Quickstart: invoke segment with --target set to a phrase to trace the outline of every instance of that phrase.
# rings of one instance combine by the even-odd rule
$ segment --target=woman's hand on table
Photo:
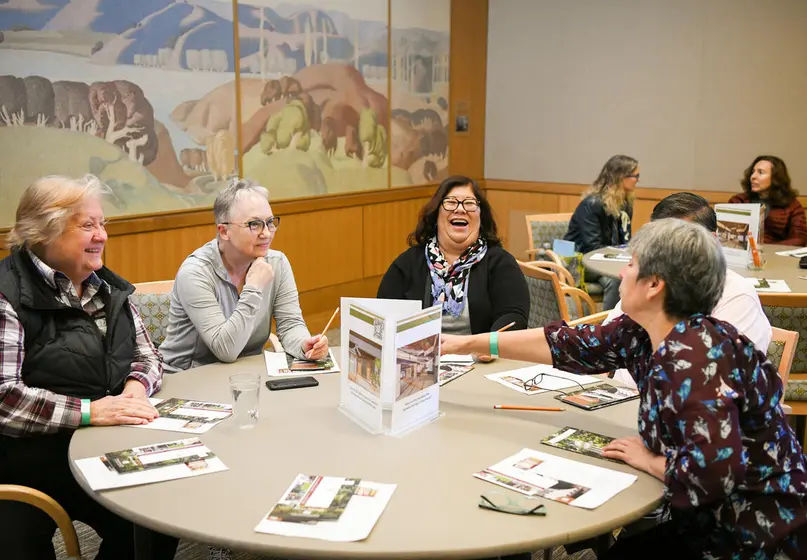
[[[317,335],[307,339],[303,343],[302,348],[306,359],[311,360],[319,360],[325,358],[328,354],[328,349],[329,349],[327,336]]]
[[[637,469],[648,473],[662,480],[664,476],[664,470],[667,459],[663,456],[655,454],[646,447],[642,439],[638,436],[615,439],[603,448],[603,456],[607,458],[619,460]]]

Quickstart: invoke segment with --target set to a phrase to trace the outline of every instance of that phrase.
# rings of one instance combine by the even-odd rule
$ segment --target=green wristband
[[[490,333],[490,337],[489,341],[490,347],[490,355],[494,358],[498,358],[498,332],[495,331]]]
[[[81,399],[81,420],[80,425],[85,426],[90,425],[91,415],[91,399]]]

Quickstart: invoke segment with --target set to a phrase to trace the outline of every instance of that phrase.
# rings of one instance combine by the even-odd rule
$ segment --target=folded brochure
[[[215,403],[189,399],[170,398],[164,399],[150,398],[150,403],[154,405],[160,416],[150,423],[136,426],[142,428],[200,434],[206,432],[223,420],[232,415],[232,404]]]
[[[455,363],[443,363],[441,362],[438,369],[438,381],[440,386],[444,385],[449,382],[463,375],[473,369],[474,365],[470,365]]]
[[[519,452],[482,471],[474,473],[475,477],[512,490],[531,497],[540,497],[582,508],[591,509],[598,507],[632,484],[637,480],[637,476],[602,467],[583,463],[525,448]]]
[[[340,372],[339,366],[335,360],[331,349],[329,349],[328,356],[321,360],[306,360],[294,358],[290,364],[284,351],[279,353],[265,351],[264,355],[267,368],[267,372],[270,377],[280,377],[301,376],[319,374],[336,373]]]
[[[397,485],[383,484],[351,478],[298,474],[276,505],[256,527],[255,531],[279,535],[314,538],[340,542],[358,541],[367,538],[390,499]]]
[[[102,456],[76,460],[76,465],[82,473],[93,490],[101,490],[139,485],[213,473],[228,469],[217,456],[196,437],[175,441],[121,450],[107,453]]]
[[[622,462],[614,459],[607,458],[603,456],[603,448],[610,443],[616,438],[595,433],[571,427],[564,427],[564,428],[542,440],[541,443],[561,449],[589,456],[620,463]]]
[[[607,383],[603,383],[555,396],[555,398],[565,403],[588,410],[593,410],[636,399],[639,397],[639,390],[628,387],[615,386]]]

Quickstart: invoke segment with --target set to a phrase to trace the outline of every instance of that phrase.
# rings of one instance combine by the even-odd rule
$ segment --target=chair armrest
[[[583,317],[587,315],[583,308],[583,303],[589,306],[589,315],[594,314],[597,310],[596,306],[592,298],[583,290],[574,287],[561,285],[562,294],[571,296],[576,302],[579,317]]]
[[[526,264],[555,272],[561,284],[561,285],[574,286],[575,282],[570,272],[561,264],[550,261],[531,261]]]
[[[81,559],[79,543],[75,529],[68,514],[54,499],[40,491],[29,487],[9,484],[0,484],[0,500],[10,500],[29,504],[38,508],[48,515],[56,523],[64,538],[66,552],[70,558]]]
[[[610,311],[604,311],[590,315],[581,317],[568,323],[569,326],[577,326],[583,324],[592,325],[601,324],[609,315]]]

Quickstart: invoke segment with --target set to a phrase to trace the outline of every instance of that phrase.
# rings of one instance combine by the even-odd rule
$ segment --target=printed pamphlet
[[[547,365],[540,364],[499,373],[485,375],[487,379],[491,380],[524,394],[532,395],[543,393],[548,390],[557,391],[576,387],[582,389],[584,385],[600,382],[600,378],[587,375],[580,375],[559,370]]]
[[[440,386],[444,385],[449,382],[463,375],[473,369],[474,365],[468,365],[452,363],[443,363],[441,362],[438,369],[438,381]]]
[[[603,456],[603,448],[616,438],[595,433],[570,427],[564,427],[564,428],[542,440],[541,443],[561,449],[589,456],[620,463],[622,461],[617,461]]]
[[[396,487],[394,484],[381,484],[353,478],[332,477],[298,474],[279,501],[254,530],[260,532],[281,535],[314,538],[332,541],[346,542],[362,540],[368,536],[389,501]]]
[[[771,293],[789,293],[792,291],[785,280],[777,279],[755,278],[745,278],[745,281],[750,282],[755,290],[758,292]]]
[[[216,455],[197,438],[186,439],[111,452],[102,456],[77,460],[76,465],[82,473],[93,490],[101,490],[131,486],[201,475],[228,470]]]
[[[188,399],[170,398],[166,399],[150,398],[150,403],[154,405],[160,416],[149,424],[134,426],[142,428],[200,434],[206,432],[223,420],[232,415],[232,405],[227,404],[207,402]]]
[[[630,261],[632,255],[625,253],[595,253],[588,258],[593,261],[616,262],[626,263]]]
[[[267,374],[271,377],[286,377],[303,376],[321,374],[336,373],[340,372],[339,366],[335,360],[331,349],[329,349],[329,353],[327,357],[321,360],[306,360],[294,358],[289,364],[286,352],[274,352],[264,351],[264,356],[267,367]]]
[[[634,388],[616,386],[604,383],[556,396],[555,398],[565,403],[588,410],[594,410],[632,400],[639,398],[639,391]]]
[[[602,467],[586,464],[525,448],[516,454],[482,471],[474,473],[475,477],[512,490],[531,497],[540,497],[583,508],[592,509],[601,505],[632,484],[637,480],[637,476]]]

